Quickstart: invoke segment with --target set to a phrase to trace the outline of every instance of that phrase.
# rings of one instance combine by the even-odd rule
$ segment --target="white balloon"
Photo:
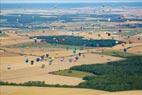
[[[118,44],[120,42],[117,41],[114,43]]]

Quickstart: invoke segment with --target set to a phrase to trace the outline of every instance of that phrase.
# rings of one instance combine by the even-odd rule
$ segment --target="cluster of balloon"
[[[29,60],[27,57],[25,61],[26,64],[30,63],[32,65],[36,64],[34,63],[36,62],[40,62],[46,60],[44,59],[49,57],[49,55],[47,54],[45,55],[41,55],[43,56],[38,57],[34,60]]]
[[[102,12],[105,12],[105,5],[102,5]]]
[[[82,56],[82,53],[79,52],[78,54],[73,57],[75,58],[69,58],[68,60],[71,64],[73,62],[77,62],[79,59],[79,57],[83,56],[84,59],[85,57],[84,53]]]
[[[111,33],[106,32],[107,35],[110,36],[111,36]]]

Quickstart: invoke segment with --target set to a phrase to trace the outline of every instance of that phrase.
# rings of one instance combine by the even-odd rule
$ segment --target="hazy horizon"
[[[124,2],[142,2],[142,0],[86,0],[88,1],[84,0],[29,0],[31,1],[27,0],[23,1],[24,0],[1,0],[1,3],[98,3],[105,2],[109,3],[110,2],[117,2],[115,3]]]

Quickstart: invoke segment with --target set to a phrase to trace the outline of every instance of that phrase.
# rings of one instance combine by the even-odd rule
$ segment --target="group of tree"
[[[87,72],[93,73],[96,76],[87,76],[82,79],[87,80],[84,82],[79,84],[79,87],[90,88],[103,90],[112,91],[130,90],[142,90],[142,60],[142,56],[132,56],[130,57],[129,57],[125,60],[110,62],[109,62],[106,64],[97,64],[87,65],[75,66],[70,68],[71,70],[75,70]]]

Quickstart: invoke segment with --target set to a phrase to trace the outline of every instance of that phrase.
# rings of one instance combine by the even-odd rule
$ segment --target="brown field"
[[[21,49],[16,47],[12,48],[8,48],[4,46],[17,44],[21,43],[34,42],[26,36],[24,36],[25,34],[20,35],[15,33],[6,33],[7,36],[1,37],[0,38],[0,46],[1,44],[0,51],[0,80],[3,81],[13,82],[17,83],[21,83],[29,81],[45,81],[47,84],[76,85],[83,81],[81,78],[62,76],[49,74],[49,71],[50,72],[67,69],[73,66],[85,64],[93,64],[102,63],[104,64],[109,61],[122,60],[124,59],[120,58],[106,55],[103,56],[101,55],[88,52],[89,51],[96,51],[96,49],[91,49],[79,50],[76,52],[81,52],[85,53],[85,57],[80,57],[78,61],[77,62],[69,63],[68,59],[76,57],[71,55],[73,55],[72,50],[67,50],[63,48],[26,48],[21,51]],[[136,91],[112,93],[103,91],[85,89],[67,88],[48,88],[28,87],[17,87],[3,86],[1,87],[0,88],[0,95],[40,95],[91,95],[140,95],[141,91]],[[125,46],[119,45],[115,46],[112,48],[105,48],[108,49],[117,50],[121,50],[126,47],[131,47],[128,51],[128,52],[137,54],[141,54],[142,52],[142,45],[141,40],[135,42],[135,36],[130,39],[134,41],[134,43],[130,44],[126,44]],[[48,65],[48,59],[44,61],[37,63],[34,65],[26,64],[25,61],[27,58],[31,60],[35,60],[37,57],[47,53],[55,58],[52,65]],[[105,34],[107,33],[102,32],[101,37],[97,37],[98,33],[91,34],[87,33],[75,33],[74,36],[83,36],[88,39],[102,39],[100,38],[108,39],[112,39]],[[72,33],[58,32],[54,31],[56,32],[50,32],[46,34],[44,34],[41,32],[34,32],[27,34],[31,36],[40,35],[72,35]],[[65,58],[64,62],[61,62],[59,57],[61,57],[64,56]],[[115,35],[111,34],[115,39],[119,39],[119,35]],[[42,64],[45,64],[45,68],[43,70],[41,67]],[[9,66],[10,64],[11,68],[9,71],[7,68],[8,64]]]
[[[46,88],[40,87],[19,87],[7,86],[4,86],[0,87],[1,94],[0,95],[141,95],[142,91],[129,91],[113,92],[109,92],[97,90],[86,89],[70,88],[52,88],[44,87]]]

